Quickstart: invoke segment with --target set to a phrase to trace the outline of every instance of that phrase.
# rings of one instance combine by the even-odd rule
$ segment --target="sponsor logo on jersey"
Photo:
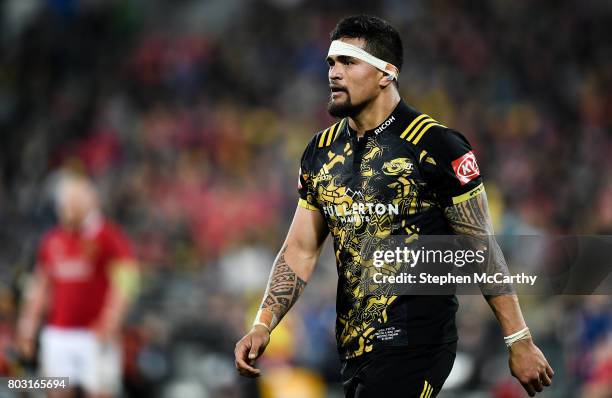
[[[479,167],[478,167],[475,156],[472,150],[467,153],[456,159],[451,163],[456,176],[462,185],[464,185],[470,181],[474,179],[480,175]]]
[[[398,158],[390,160],[384,163],[382,169],[383,173],[387,175],[394,176],[402,174],[411,174],[413,170],[413,164],[410,159],[406,158]]]
[[[387,204],[370,202],[366,201],[361,191],[357,191],[347,188],[345,196],[351,198],[351,204],[327,205],[323,206],[323,211],[326,216],[330,216],[337,217],[339,221],[347,223],[369,222],[371,216],[376,215],[380,216],[387,215],[399,215],[399,204]]]
[[[389,118],[384,122],[377,128],[374,130],[375,134],[378,134],[385,130],[385,129],[395,121],[395,117],[393,116],[392,116]]]
[[[337,216],[342,217],[354,215],[366,216],[375,215],[399,215],[399,205],[395,204],[388,204],[367,202],[365,203],[353,203],[350,205],[345,204],[337,205],[327,205],[323,207],[325,215]]]
[[[317,175],[313,177],[313,183],[315,186],[321,182],[323,181],[327,181],[332,180],[333,176],[327,169],[327,167],[323,166]]]
[[[53,273],[56,278],[63,281],[81,281],[89,279],[91,277],[93,270],[93,265],[89,262],[82,258],[58,258],[53,266]]]

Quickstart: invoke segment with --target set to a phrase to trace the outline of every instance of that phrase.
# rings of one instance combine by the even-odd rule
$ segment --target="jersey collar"
[[[375,136],[384,132],[400,133],[405,129],[406,125],[412,121],[420,113],[410,107],[400,98],[400,101],[388,117],[380,124],[376,127],[365,132],[364,136]],[[350,127],[349,123],[347,121],[347,134],[352,137],[356,135],[356,131]]]

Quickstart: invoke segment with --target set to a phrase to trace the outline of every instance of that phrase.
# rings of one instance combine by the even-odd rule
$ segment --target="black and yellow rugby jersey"
[[[340,356],[347,359],[372,351],[381,345],[405,346],[451,342],[456,340],[455,314],[458,306],[455,296],[403,296],[366,294],[361,278],[364,267],[372,265],[360,257],[362,246],[389,236],[449,235],[453,233],[444,216],[443,209],[451,204],[463,201],[483,190],[479,170],[470,145],[461,134],[444,126],[400,101],[390,116],[378,127],[369,131],[359,140],[346,118],[315,135],[306,148],[301,160],[298,191],[300,196],[299,205],[307,209],[322,212],[333,238],[338,274],[336,336]]]

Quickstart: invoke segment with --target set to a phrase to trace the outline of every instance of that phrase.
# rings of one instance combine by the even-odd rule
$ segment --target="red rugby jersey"
[[[74,231],[58,226],[47,232],[41,242],[38,253],[38,266],[50,279],[50,293],[48,299],[48,311],[47,324],[59,327],[89,327],[96,321],[103,307],[110,285],[110,267],[116,260],[133,259],[131,243],[118,226],[105,219],[99,217],[89,221],[81,231]]]

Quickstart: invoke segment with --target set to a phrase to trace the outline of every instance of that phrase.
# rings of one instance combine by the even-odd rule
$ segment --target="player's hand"
[[[99,340],[104,343],[115,341],[119,338],[120,334],[121,327],[120,322],[114,320],[102,318],[93,325],[92,329],[98,339]]]
[[[24,359],[29,360],[35,357],[36,345],[36,331],[37,329],[36,322],[31,318],[25,316],[20,318],[17,323],[16,338],[16,344],[18,352]]]
[[[17,341],[17,347],[20,354],[25,360],[29,360],[34,358],[35,352],[35,342],[34,338],[26,337],[19,337]]]
[[[238,372],[245,377],[259,377],[261,373],[261,370],[253,366],[256,360],[264,351],[270,340],[270,333],[265,327],[256,325],[236,344],[235,351],[235,365]]]
[[[516,377],[530,396],[534,396],[537,392],[541,392],[545,386],[551,386],[554,373],[540,349],[535,345],[531,339],[525,339],[514,343],[510,348],[509,365],[513,376]]]

